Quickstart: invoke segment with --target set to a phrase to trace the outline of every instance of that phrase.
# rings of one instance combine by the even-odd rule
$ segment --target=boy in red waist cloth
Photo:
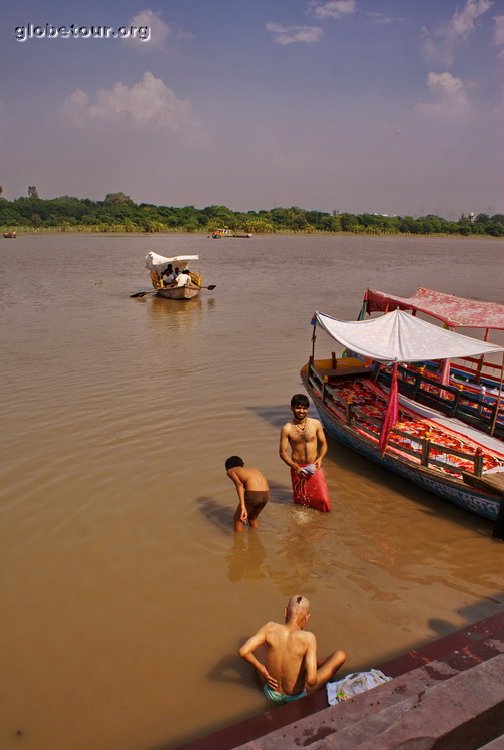
[[[327,443],[322,425],[319,420],[308,417],[309,399],[303,394],[295,394],[291,400],[292,420],[285,424],[281,431],[279,455],[286,464],[291,467],[291,477],[294,503],[306,505],[324,512],[330,511],[331,507],[327,485],[324,473],[321,467],[323,459],[327,452]]]

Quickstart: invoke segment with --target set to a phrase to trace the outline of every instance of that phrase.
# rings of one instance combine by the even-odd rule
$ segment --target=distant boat
[[[227,237],[231,237],[233,236],[231,232],[232,231],[227,228],[216,228],[211,230],[211,237],[214,239],[219,239]]]
[[[250,238],[253,234],[246,232],[241,232],[237,231],[233,233],[232,231],[227,228],[216,228],[212,229],[211,236],[213,239],[230,238]]]
[[[12,231],[3,232],[3,237],[6,238],[16,238],[17,234],[16,235],[16,230],[12,230]]]

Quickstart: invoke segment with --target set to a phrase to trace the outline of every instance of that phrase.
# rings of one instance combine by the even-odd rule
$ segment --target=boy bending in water
[[[259,524],[257,518],[269,500],[269,485],[263,474],[257,468],[245,468],[243,460],[238,456],[231,456],[225,462],[225,468],[228,476],[235,485],[239,501],[238,505],[234,514],[234,528],[236,532],[242,532],[247,521],[251,527],[258,528]]]

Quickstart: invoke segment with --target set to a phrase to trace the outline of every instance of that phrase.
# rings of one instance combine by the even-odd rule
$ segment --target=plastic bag
[[[348,700],[356,695],[374,688],[391,680],[392,678],[385,675],[379,670],[373,669],[367,672],[353,673],[338,681],[327,683],[327,693],[329,705],[333,705]]]

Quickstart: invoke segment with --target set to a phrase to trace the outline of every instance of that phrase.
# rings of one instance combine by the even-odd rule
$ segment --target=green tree
[[[161,232],[165,230],[166,228],[165,224],[157,220],[149,218],[143,221],[143,228],[146,233],[150,233]]]
[[[255,219],[249,219],[246,225],[246,230],[257,234],[266,233],[270,233],[275,231],[275,227],[271,222],[260,218]]]
[[[338,215],[342,231],[354,231],[358,223],[357,218],[353,215],[346,212]]]
[[[415,219],[410,216],[405,216],[400,219],[399,224],[399,231],[403,233],[409,233],[415,231]]]
[[[108,204],[119,205],[135,205],[131,198],[122,192],[118,192],[116,193],[111,193],[106,195],[104,202]]]
[[[496,222],[492,222],[486,226],[486,233],[492,236],[499,237],[504,236],[504,224]]]
[[[237,218],[234,212],[224,206],[218,205],[212,205],[204,208],[202,212],[207,218],[207,222],[210,227],[226,227],[232,229],[236,227]]]

